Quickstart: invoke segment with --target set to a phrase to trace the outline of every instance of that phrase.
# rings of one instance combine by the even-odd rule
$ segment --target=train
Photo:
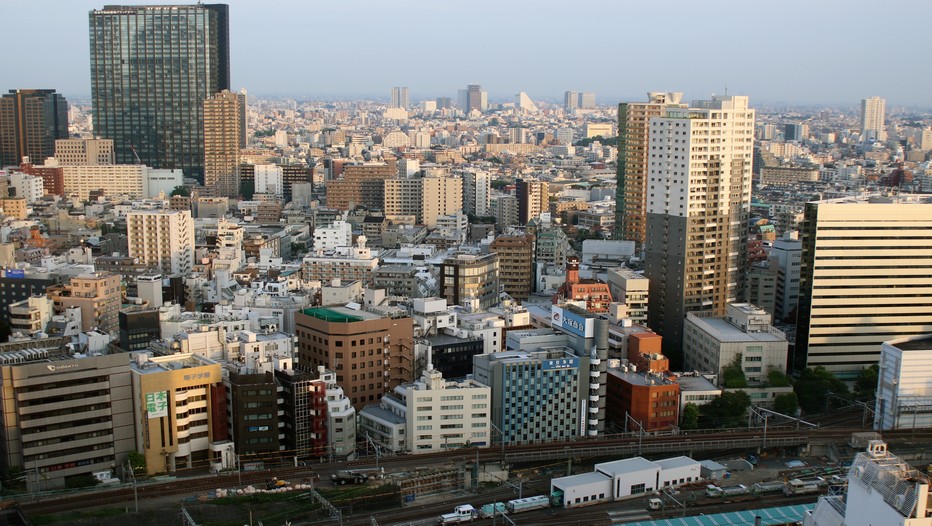
[[[478,518],[487,518],[496,515],[509,515],[552,507],[551,499],[544,495],[535,496],[511,500],[505,503],[497,502],[484,505],[478,509],[469,504],[457,506],[451,513],[441,515],[437,520],[437,524],[454,524],[470,522]]]

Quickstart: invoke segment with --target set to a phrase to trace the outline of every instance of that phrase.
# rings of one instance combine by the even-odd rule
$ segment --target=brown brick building
[[[607,419],[611,421],[618,427],[624,427],[626,418],[625,413],[629,414],[627,431],[637,431],[639,426],[630,419],[639,422],[645,432],[667,429],[677,426],[679,414],[679,401],[680,389],[679,384],[666,378],[664,374],[650,373],[621,369],[610,369],[608,373],[607,396]]]
[[[382,209],[384,205],[384,180],[397,177],[396,161],[390,158],[386,163],[374,164],[348,165],[343,166],[343,175],[341,179],[328,181],[326,185],[327,206],[340,210],[348,210],[358,205],[364,206],[371,209]]]
[[[337,384],[341,386],[357,411],[369,403],[378,401],[384,393],[405,382],[413,381],[413,323],[411,318],[389,318],[368,312],[337,307],[333,308],[311,308],[295,314],[298,343],[299,368],[313,372],[320,364],[335,372]]]
[[[535,250],[534,245],[534,237],[528,234],[500,235],[490,245],[491,251],[498,253],[499,265],[498,275],[500,283],[506,292],[516,300],[523,302],[529,297],[533,284],[533,266]]]

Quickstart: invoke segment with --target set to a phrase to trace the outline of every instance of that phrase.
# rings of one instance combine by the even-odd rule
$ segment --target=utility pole
[[[127,458],[127,468],[132,479],[134,495],[135,513],[139,513],[138,500],[138,491],[137,482],[134,471],[129,458]]]
[[[625,414],[625,433],[627,433],[627,423],[628,419],[638,425],[639,434],[638,435],[638,445],[637,454],[640,456],[642,452],[642,441],[644,432],[642,424],[626,411]]]
[[[496,426],[490,422],[491,428],[499,434],[501,450],[501,463],[504,468],[505,462],[505,437],[503,432]]]

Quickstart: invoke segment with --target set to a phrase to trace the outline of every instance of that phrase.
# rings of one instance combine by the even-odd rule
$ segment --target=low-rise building
[[[874,428],[878,431],[900,429],[924,429],[932,427],[932,375],[928,374],[932,366],[932,336],[926,335],[920,337],[904,338],[882,343],[876,395]]]
[[[635,365],[624,365],[619,369],[609,369],[607,392],[607,418],[617,426],[632,431],[642,431],[646,432],[667,429],[677,426],[679,422],[679,405],[680,389],[679,384],[662,372],[639,371]]]

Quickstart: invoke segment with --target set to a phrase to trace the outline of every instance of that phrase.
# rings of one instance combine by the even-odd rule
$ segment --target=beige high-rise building
[[[185,275],[191,272],[194,264],[194,250],[195,242],[193,221],[190,211],[141,210],[127,213],[127,228],[129,256],[138,259],[140,263],[152,268],[160,268],[163,272],[178,275]]]
[[[882,342],[932,333],[932,197],[923,195],[901,195],[897,197],[877,196],[839,199],[807,203],[801,236],[802,248],[796,343],[797,368],[823,366],[844,380],[854,380],[859,370],[879,362]]]
[[[648,92],[648,102],[638,102],[620,103],[619,108],[619,122],[618,129],[619,141],[617,171],[616,204],[615,226],[613,235],[617,239],[634,240],[638,249],[643,249],[646,237],[647,177],[649,165],[649,118],[663,116],[666,107],[681,107],[682,93]]]
[[[549,184],[545,181],[533,181],[517,179],[515,194],[517,199],[518,211],[518,224],[522,226],[527,225],[528,222],[539,217],[541,213],[549,211]]]
[[[533,269],[535,249],[533,235],[521,233],[498,236],[490,245],[490,249],[498,255],[499,263],[498,275],[500,283],[505,292],[518,301],[526,301],[532,291],[533,284]]]
[[[414,215],[418,223],[432,228],[436,226],[438,217],[450,214],[462,210],[463,202],[463,184],[460,178],[440,176],[411,179],[385,179],[384,184],[384,210],[386,216]]]
[[[749,108],[747,96],[729,96],[694,102],[691,108],[668,106],[662,116],[649,118],[649,129],[646,212],[645,275],[650,281],[649,302],[649,326],[663,336],[665,353],[674,360],[682,353],[683,326],[686,313],[696,311],[712,311],[714,316],[723,316],[727,304],[743,300],[745,283],[747,222],[749,215],[752,174],[753,140],[755,112]]]
[[[113,165],[114,159],[113,140],[100,138],[86,139],[76,138],[78,139],[59,139],[55,141],[55,152],[54,156],[60,166]]]
[[[237,198],[240,192],[239,161],[240,150],[245,147],[245,130],[243,126],[245,121],[246,105],[245,95],[224,90],[204,100],[204,164],[205,170],[204,183],[206,187],[212,188],[216,196]]]
[[[48,297],[54,301],[55,310],[59,312],[71,307],[78,307],[81,311],[82,330],[89,330],[96,328],[104,332],[116,332],[119,328],[118,320],[119,310],[122,300],[121,276],[104,272],[97,272],[72,277],[69,284],[56,285],[48,289]]]
[[[862,137],[880,141],[885,140],[884,126],[885,116],[885,107],[886,103],[885,99],[876,96],[861,100],[861,125]]]

